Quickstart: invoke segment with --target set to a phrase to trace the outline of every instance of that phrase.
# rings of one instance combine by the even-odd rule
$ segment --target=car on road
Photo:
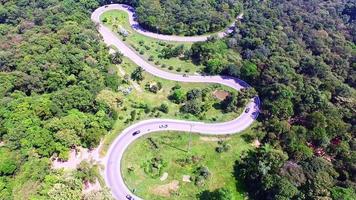
[[[135,136],[139,134],[140,132],[140,130],[138,130],[134,132],[133,131],[132,136]]]
[[[166,124],[162,124],[164,125],[159,125],[159,128],[167,128],[169,126]]]
[[[250,108],[247,108],[245,111],[245,113],[248,113],[250,110]]]
[[[183,74],[183,77],[188,77],[188,75],[187,74]]]
[[[126,199],[130,200],[134,200],[134,198],[132,196],[128,195],[126,195]]]

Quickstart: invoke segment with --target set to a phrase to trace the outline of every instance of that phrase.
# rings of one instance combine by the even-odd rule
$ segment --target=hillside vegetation
[[[114,2],[129,4],[136,8],[137,16],[138,21],[142,27],[151,31],[165,34],[188,35],[200,35],[206,33],[219,31],[223,29],[231,23],[241,10],[241,6],[240,1],[236,0],[168,0],[163,1],[159,0],[119,0]]]
[[[240,161],[236,162],[235,173],[237,180],[243,180],[249,190],[252,199],[355,199],[355,151],[356,147],[355,132],[355,81],[356,39],[355,2],[346,0],[340,1],[311,1],[293,0],[289,1],[271,0],[269,1],[243,1],[244,20],[238,21],[234,31],[229,37],[222,39],[212,37],[208,41],[194,43],[190,49],[184,52],[193,62],[205,66],[204,71],[209,74],[222,74],[239,77],[249,83],[257,90],[262,102],[262,112],[259,119],[263,124],[255,132],[251,139],[257,138],[262,142],[262,146],[256,150],[246,152]],[[237,100],[231,97],[231,104],[236,104]]]
[[[82,182],[90,179],[94,172],[85,163],[80,170],[70,173],[50,170],[50,157],[57,155],[60,159],[67,160],[70,147],[81,146],[89,148],[96,147],[102,137],[110,130],[115,119],[115,115],[107,105],[95,100],[96,94],[104,88],[116,88],[118,83],[114,75],[108,73],[107,67],[110,61],[107,48],[101,43],[95,28],[89,17],[92,8],[97,7],[98,3],[90,4],[70,0],[60,1],[55,0],[41,1],[1,1],[0,8],[0,145],[0,199],[78,199],[82,194]]]

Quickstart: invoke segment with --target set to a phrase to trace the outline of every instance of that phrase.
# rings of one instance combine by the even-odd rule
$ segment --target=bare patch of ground
[[[171,193],[176,192],[179,188],[179,181],[175,180],[174,180],[168,184],[160,185],[152,189],[152,192],[157,195],[159,196],[166,197],[170,197]]]
[[[256,148],[260,147],[261,144],[259,140],[257,139],[256,139],[252,142],[252,146],[256,147]]]
[[[225,137],[216,137],[206,136],[202,136],[201,135],[200,140],[205,141],[211,142],[215,142],[223,140],[226,141],[224,140],[229,140],[229,138]]]
[[[79,164],[83,161],[86,160],[88,161],[93,160],[101,164],[105,164],[104,163],[103,161],[102,163],[99,154],[99,149],[101,148],[102,144],[102,142],[97,148],[90,150],[89,150],[85,148],[79,147],[76,149],[72,149],[70,152],[69,159],[66,161],[61,161],[56,158],[52,163],[52,168],[55,169],[60,169],[62,168],[72,170],[76,169]]]
[[[213,93],[214,96],[218,99],[222,101],[225,100],[227,96],[229,96],[230,93],[226,91],[222,90],[215,90]]]
[[[182,180],[184,182],[191,182],[190,177],[189,175],[183,175]]]

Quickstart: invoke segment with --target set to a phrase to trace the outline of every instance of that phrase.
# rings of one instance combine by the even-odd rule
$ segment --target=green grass
[[[217,84],[195,83],[184,83],[171,81],[154,76],[146,72],[143,73],[145,78],[142,82],[138,83],[143,92],[133,89],[131,94],[124,96],[122,93],[118,92],[121,100],[123,101],[121,107],[117,112],[119,117],[114,126],[112,131],[104,138],[104,142],[101,151],[101,155],[104,155],[108,149],[112,141],[120,134],[123,129],[136,122],[142,120],[155,118],[178,119],[182,119],[194,121],[217,122],[229,121],[237,117],[242,112],[243,108],[238,112],[233,112],[225,113],[220,109],[212,107],[202,116],[197,116],[184,114],[179,111],[180,105],[173,103],[167,99],[170,94],[171,88],[178,84],[186,91],[196,88],[199,89],[203,89],[208,87],[212,88],[212,91],[216,89],[223,90],[231,92],[235,90],[231,88]],[[143,109],[132,108],[135,105],[141,104],[140,103],[149,105],[152,108],[160,106],[162,103],[166,103],[169,108],[168,114],[157,111],[155,112],[145,113]],[[126,58],[124,58],[120,67],[129,75],[134,71],[137,66],[133,62]],[[151,82],[161,82],[163,87],[161,91],[156,94],[145,90],[145,85]],[[132,121],[128,121],[130,114],[133,110],[137,110],[137,118]],[[126,87],[134,87],[130,84],[120,84]],[[219,103],[220,101],[216,99],[212,102]]]
[[[200,73],[204,67],[201,65],[197,65],[193,64],[190,60],[185,60],[178,58],[173,58],[167,59],[159,58],[158,56],[165,45],[171,44],[175,46],[183,44],[185,49],[189,49],[192,43],[164,42],[153,38],[147,37],[138,33],[132,29],[128,21],[128,15],[125,11],[114,10],[112,11],[108,11],[104,13],[100,16],[101,21],[106,18],[108,21],[104,24],[110,28],[116,33],[120,26],[129,32],[125,42],[131,47],[138,52],[143,51],[144,53],[142,56],[148,61],[156,66],[161,68],[162,70],[169,71],[177,73],[185,74],[192,74],[196,72]],[[149,57],[153,57],[153,61],[149,61]],[[122,35],[117,34],[117,36],[123,39]],[[116,28],[113,28],[113,25],[116,26]]]
[[[209,137],[196,134],[192,134],[191,150],[188,153],[189,133],[173,132],[155,133],[144,136],[133,143],[125,153],[124,155],[121,169],[126,183],[132,191],[134,188],[136,194],[145,199],[197,199],[197,195],[204,190],[212,191],[219,188],[224,187],[229,189],[233,192],[235,200],[240,200],[245,199],[245,192],[241,183],[237,183],[233,175],[233,168],[234,162],[238,159],[242,152],[253,147],[243,139],[242,134],[249,134],[250,130],[244,131],[244,133],[227,137],[219,136],[225,138],[227,143],[232,146],[228,152],[218,153],[214,150],[218,145],[218,141],[206,141],[200,137],[217,139],[214,137]],[[166,180],[162,181],[158,178],[153,178],[143,170],[143,164],[152,158],[157,156],[161,158],[168,164],[163,168],[162,173],[166,172],[169,174]],[[207,166],[212,176],[207,180],[203,186],[199,187],[192,182],[188,183],[182,181],[182,175],[188,175],[193,176],[195,170],[200,166]],[[158,186],[169,183],[174,180],[179,180],[179,190],[169,197],[161,197],[152,190]],[[177,163],[177,159],[183,159],[190,156],[196,156],[201,159],[196,163],[183,166]],[[158,145],[158,149],[154,148],[148,138],[151,138]],[[127,169],[134,169],[131,172]]]

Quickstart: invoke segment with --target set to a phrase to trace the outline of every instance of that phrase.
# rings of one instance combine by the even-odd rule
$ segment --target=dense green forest
[[[129,4],[136,8],[137,18],[138,21],[142,27],[151,31],[165,34],[188,35],[199,35],[210,32],[215,32],[223,29],[232,23],[232,22],[241,10],[241,3],[237,0],[158,0],[118,0],[112,2],[124,3]]]
[[[53,0],[42,1],[18,0],[1,1],[0,8],[0,140],[0,199],[78,199],[82,194],[82,182],[86,180],[88,174],[93,174],[88,166],[69,174],[63,172],[50,170],[51,157],[56,155],[63,160],[67,159],[70,148],[76,146],[92,147],[97,146],[101,138],[111,129],[115,116],[108,106],[95,100],[97,92],[106,87],[111,88],[117,88],[117,82],[115,76],[108,73],[107,68],[111,62],[107,50],[90,19],[91,9],[98,7],[97,2],[67,0],[63,1]],[[94,196],[99,194],[89,194]]]
[[[250,139],[259,139],[263,144],[258,150],[249,152],[236,160],[235,175],[238,180],[243,180],[252,199],[356,199],[356,168],[355,111],[356,23],[355,19],[356,7],[355,2],[349,0],[337,1],[324,1],[320,0],[308,1],[299,0],[283,1],[278,0],[260,1],[242,1],[244,16],[237,24],[234,31],[229,37],[222,39],[211,37],[207,42],[198,42],[183,53],[185,58],[204,65],[206,74],[221,74],[239,77],[249,82],[257,91],[262,101],[262,108],[260,118],[261,124]],[[239,101],[234,95],[227,99],[229,107],[238,107]],[[174,53],[166,52],[166,55],[174,56]]]
[[[286,1],[272,0],[270,1],[244,1],[244,19],[238,23],[234,32],[228,38],[221,40],[213,38],[206,42],[195,43],[189,52],[192,59],[206,66],[205,71],[210,74],[225,74],[240,77],[247,81],[257,90],[262,101],[262,110],[259,119],[263,124],[257,129],[254,138],[258,138],[264,144],[258,150],[249,152],[236,162],[235,174],[237,179],[243,180],[252,199],[355,199],[356,178],[355,99],[356,22],[355,17],[356,6],[354,1],[324,1],[320,0],[308,1],[296,0]],[[233,57],[227,53],[232,48],[241,58]]]
[[[348,200],[355,199],[356,177],[355,76],[356,62],[356,6],[353,0],[315,0],[311,1],[297,0],[282,1],[278,0],[259,1],[255,0],[228,1],[222,0],[164,0],[133,0],[126,2],[137,8],[139,21],[144,27],[164,33],[192,35],[215,31],[227,25],[242,9],[244,13],[243,20],[238,22],[234,31],[229,37],[223,39],[211,38],[207,41],[195,43],[190,50],[184,52],[185,57],[205,66],[205,73],[230,75],[242,78],[255,88],[261,98],[262,106],[261,114],[258,119],[261,125],[257,127],[250,139],[259,139],[263,145],[256,150],[248,152],[236,159],[235,177],[244,182],[251,199],[343,199]],[[66,160],[70,148],[75,146],[94,147],[111,128],[116,118],[115,113],[105,104],[95,99],[97,93],[104,88],[115,90],[119,83],[108,67],[112,61],[93,24],[90,20],[91,11],[108,1],[84,0],[5,0],[0,3],[0,199],[106,199],[107,191],[82,198],[82,183],[91,179],[96,172],[84,162],[78,170],[68,174],[62,171],[53,171],[50,166],[53,155]],[[235,109],[242,101],[231,95],[226,101],[226,109]],[[194,106],[183,108],[188,112],[196,112]]]

